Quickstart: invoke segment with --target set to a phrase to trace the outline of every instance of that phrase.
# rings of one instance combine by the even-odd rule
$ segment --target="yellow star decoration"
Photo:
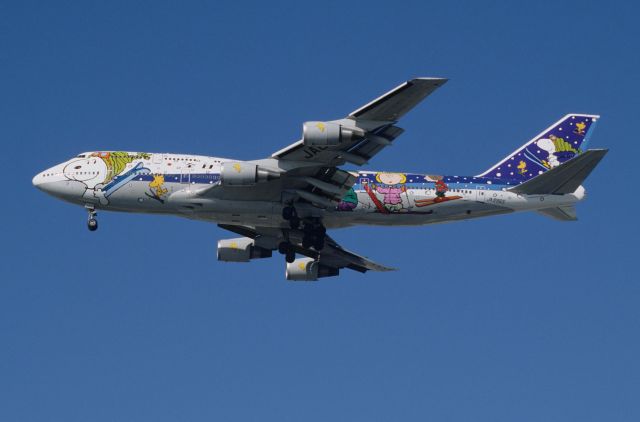
[[[325,124],[321,122],[318,122],[316,125],[317,128],[322,132],[326,131],[325,130]]]

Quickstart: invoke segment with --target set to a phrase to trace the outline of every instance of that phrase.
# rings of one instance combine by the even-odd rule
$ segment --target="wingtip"
[[[422,81],[427,82],[436,83],[439,85],[441,85],[445,83],[449,80],[449,78],[439,77],[417,77],[410,80],[411,82]]]
[[[593,149],[589,149],[585,152],[590,152],[594,153],[603,157],[609,152],[609,148],[597,148]]]

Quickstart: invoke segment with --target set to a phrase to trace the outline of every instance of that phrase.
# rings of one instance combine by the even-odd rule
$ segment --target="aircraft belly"
[[[349,223],[348,225],[358,224],[375,225],[387,225],[391,226],[400,225],[422,225],[475,218],[485,216],[501,214],[512,212],[512,210],[507,207],[473,201],[462,200],[446,203],[435,204],[431,207],[425,207],[422,209],[413,207],[405,211],[385,213],[378,210],[372,210],[368,208],[355,209],[352,213],[336,212],[324,219],[334,221],[334,214],[338,214],[335,219],[342,219],[342,214],[353,214],[344,217]]]
[[[116,211],[162,213],[171,213],[176,211],[175,207],[168,205],[166,200],[169,193],[176,189],[175,185],[180,186],[179,184],[169,183],[158,188],[149,188],[149,182],[133,180],[108,196],[108,202],[101,207]]]

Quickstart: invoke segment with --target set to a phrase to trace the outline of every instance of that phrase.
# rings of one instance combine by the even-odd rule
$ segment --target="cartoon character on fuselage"
[[[90,156],[86,158],[79,158],[68,163],[63,169],[63,173],[66,178],[72,181],[76,181],[85,185],[85,191],[83,196],[89,201],[97,201],[103,204],[109,203],[101,192],[101,189],[108,174],[108,167],[105,161],[98,157]]]
[[[379,193],[383,195],[383,200],[382,202],[385,208],[390,212],[398,212],[404,209],[401,194],[406,191],[405,182],[406,184],[406,176],[401,173],[388,173],[385,172],[376,174],[376,180],[383,185],[374,185],[374,189]]]
[[[103,183],[107,173],[107,167],[105,162],[101,159],[94,157],[89,157],[72,160],[64,167],[63,172],[65,177],[70,180],[78,181],[86,185],[87,189],[95,189],[96,185]]]
[[[143,153],[138,153],[132,154],[120,151],[114,152],[97,152],[91,153],[86,157],[82,157],[71,161],[64,168],[63,172],[65,177],[70,180],[79,182],[84,184],[86,190],[83,196],[89,201],[93,202],[97,201],[104,205],[108,204],[107,196],[122,186],[116,186],[108,192],[103,190],[113,179],[124,171],[128,165],[136,159],[149,159],[149,154]]]

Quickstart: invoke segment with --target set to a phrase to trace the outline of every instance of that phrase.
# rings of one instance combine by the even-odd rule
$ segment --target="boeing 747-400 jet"
[[[97,230],[97,210],[168,214],[212,222],[242,237],[218,241],[217,260],[239,262],[270,257],[275,249],[286,257],[286,279],[306,281],[337,275],[344,267],[358,272],[392,270],[345,249],[326,234],[326,230],[357,225],[423,225],[531,210],[561,221],[576,220],[574,204],[586,197],[582,183],[608,151],[603,149],[586,149],[599,115],[568,114],[484,172],[475,176],[448,176],[393,172],[351,171],[340,168],[347,164],[363,166],[404,132],[396,124],[401,117],[448,80],[440,78],[417,78],[406,82],[341,119],[330,121],[311,121],[303,124],[302,139],[266,158],[249,161],[195,155],[114,151],[98,151],[82,153],[35,176],[32,182],[38,189],[63,200],[82,206],[88,211],[88,230]]]

